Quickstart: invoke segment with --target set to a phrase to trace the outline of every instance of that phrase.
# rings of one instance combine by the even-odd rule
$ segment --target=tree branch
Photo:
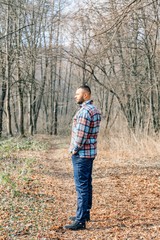
[[[18,30],[11,32],[10,32],[7,34],[1,37],[0,36],[0,40],[8,36],[13,34],[14,33],[18,32],[27,27],[30,26],[35,25],[33,24],[28,24],[30,25],[23,26],[23,27],[18,29]]]

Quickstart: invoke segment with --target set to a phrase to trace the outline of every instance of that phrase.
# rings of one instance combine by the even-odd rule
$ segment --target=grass
[[[17,239],[17,235],[23,233],[27,233],[28,229],[24,226],[31,226],[27,224],[31,222],[30,215],[24,214],[28,208],[30,213],[34,212],[38,219],[42,213],[39,212],[43,212],[43,198],[38,198],[34,195],[30,194],[31,189],[30,184],[33,180],[33,170],[36,164],[37,164],[37,160],[33,153],[36,152],[48,151],[49,147],[49,143],[40,139],[28,138],[11,138],[9,139],[4,139],[0,141],[0,188],[1,192],[0,199],[1,205],[0,210],[1,214],[0,223],[0,239]],[[39,185],[39,181],[37,179],[34,183],[34,187]],[[19,230],[18,234],[16,231],[17,226]],[[35,227],[34,231],[38,231],[35,229],[38,227]],[[20,222],[23,222],[22,227]],[[17,211],[20,213],[17,215]]]
[[[105,155],[106,156],[108,156],[112,158],[123,159],[134,159],[134,162],[136,159],[145,158],[149,159],[148,158],[152,159],[157,158],[160,154],[160,138],[157,134],[157,136],[149,136],[141,134],[137,135],[123,131],[119,132],[111,132],[107,134],[105,136],[101,134],[99,140],[99,151]]]
[[[4,139],[1,141],[0,142],[0,152],[2,153],[7,152],[11,153],[10,152],[17,150],[44,150],[48,148],[48,143],[41,142],[30,137],[28,138],[14,138]]]

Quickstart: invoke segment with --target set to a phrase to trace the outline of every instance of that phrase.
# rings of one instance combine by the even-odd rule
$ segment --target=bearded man
[[[97,154],[97,138],[99,131],[100,123],[101,119],[101,115],[98,109],[93,105],[93,101],[91,99],[91,90],[88,86],[84,85],[79,87],[76,92],[75,97],[75,102],[81,107],[75,115],[73,121],[71,142],[70,147],[70,151],[72,154],[72,160],[74,176],[75,185],[77,194],[77,207],[76,216],[71,216],[69,219],[73,221],[71,224],[64,226],[65,229],[74,230],[80,230],[86,228],[86,221],[90,221],[90,210],[92,206],[92,174],[93,162]]]

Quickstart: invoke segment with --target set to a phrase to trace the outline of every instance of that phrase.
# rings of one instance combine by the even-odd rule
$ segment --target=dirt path
[[[13,239],[23,239],[34,240],[38,239],[45,240],[53,239],[68,240],[78,239],[89,240],[118,240],[140,240],[145,239],[149,240],[153,239],[160,240],[160,164],[159,159],[144,159],[132,161],[112,159],[107,159],[102,154],[95,160],[94,165],[93,181],[94,191],[93,208],[91,214],[91,220],[87,225],[87,229],[82,231],[69,231],[63,230],[62,226],[69,222],[67,217],[74,215],[76,207],[76,195],[74,186],[71,162],[67,150],[67,146],[52,145],[51,150],[38,152],[32,151],[18,153],[18,158],[29,157],[36,159],[30,167],[29,177],[22,182],[22,177],[16,182],[17,190],[15,195],[11,196],[11,190],[1,186],[1,200],[2,202],[0,210],[1,215],[0,224],[0,239],[4,239],[8,240]],[[16,174],[19,168],[18,167],[14,175],[16,180]]]

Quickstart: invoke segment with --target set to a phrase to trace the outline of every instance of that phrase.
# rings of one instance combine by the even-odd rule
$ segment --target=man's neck
[[[87,103],[90,102],[94,101],[90,99],[87,100],[80,104],[78,105],[81,107]]]

